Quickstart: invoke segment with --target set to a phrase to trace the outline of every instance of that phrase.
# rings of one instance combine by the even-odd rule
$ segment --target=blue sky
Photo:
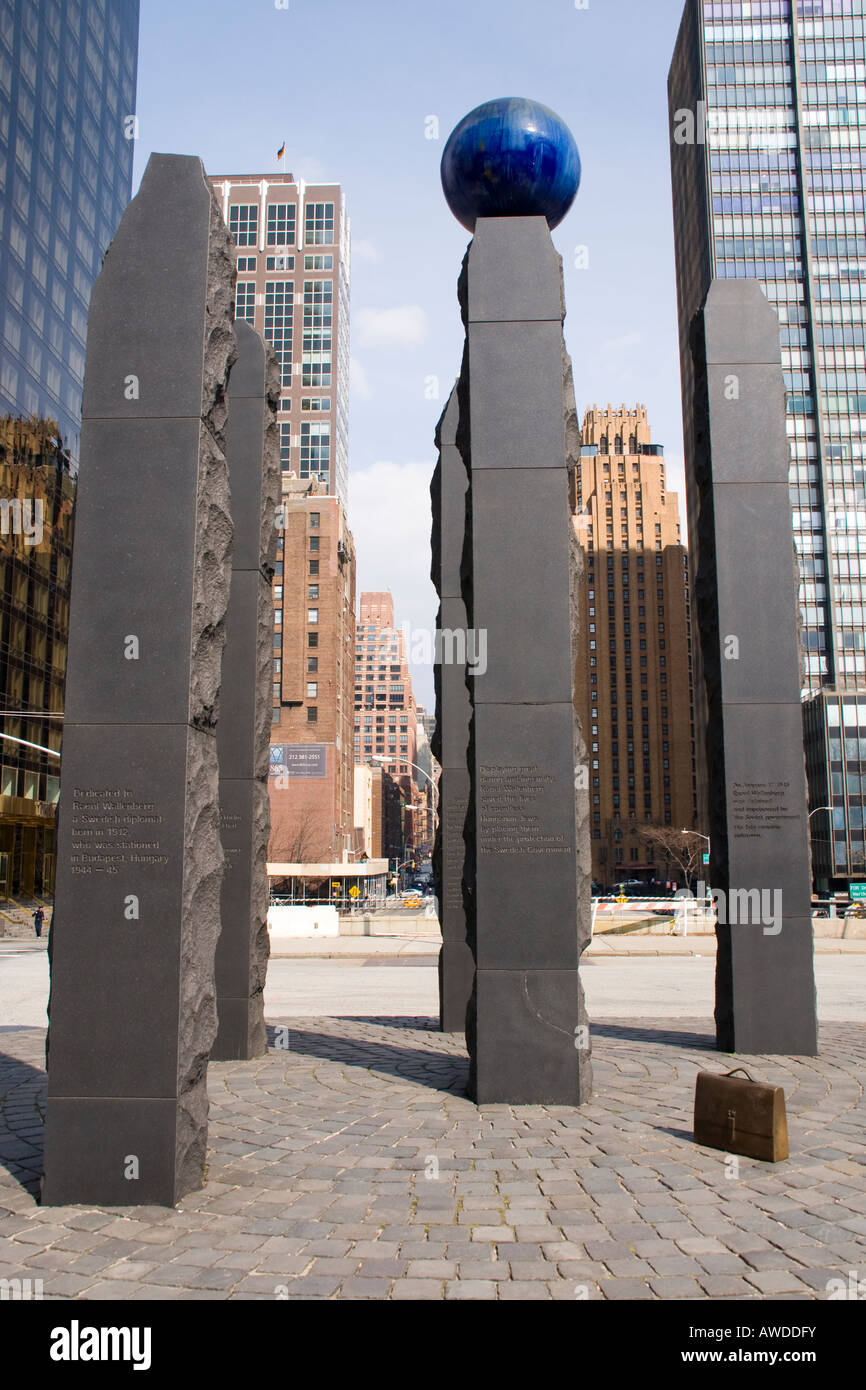
[[[541,101],[559,113],[576,136],[583,163],[582,188],[568,217],[552,235],[565,263],[567,345],[573,358],[578,414],[591,404],[646,403],[654,438],[666,446],[671,484],[681,493],[682,434],[665,82],[684,0],[591,0],[580,10],[572,0],[325,0],[261,0],[141,0],[135,189],[151,151],[199,154],[210,173],[258,173],[287,167],[296,177],[341,182],[347,193],[353,240],[352,317],[353,383],[350,424],[350,522],[357,544],[360,588],[392,588],[399,621],[432,628],[436,601],[429,580],[429,477],[434,464],[433,429],[459,366],[463,338],[454,288],[469,234],[453,219],[440,192],[439,163],[447,134],[466,112],[492,97],[521,95]],[[415,669],[418,700],[432,706],[432,672]],[[577,246],[588,247],[589,268],[575,269]],[[439,378],[440,400],[426,398],[428,378]],[[438,119],[439,139],[427,139],[431,116]],[[273,156],[284,139],[288,150],[281,166]]]

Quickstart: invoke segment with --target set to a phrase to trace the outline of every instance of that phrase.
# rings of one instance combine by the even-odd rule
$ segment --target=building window
[[[318,632],[309,632],[308,637],[307,644],[309,648],[318,648]]]
[[[316,698],[317,696],[318,682],[307,682],[306,690],[307,698]]]
[[[291,422],[282,421],[279,426],[280,436],[280,462],[282,471],[288,471],[290,468],[291,456]]]
[[[310,512],[309,517],[310,525],[311,529],[318,529],[320,525],[320,512]]]
[[[254,323],[255,313],[255,281],[239,281],[236,286],[235,318]]]
[[[306,255],[304,259],[304,269],[310,271],[316,271],[329,270],[333,269],[333,255],[329,254],[319,254],[315,255]]]
[[[308,587],[308,599],[319,599],[319,588],[318,584],[310,584]]]
[[[302,411],[323,412],[327,412],[331,410],[331,397],[308,397],[302,399],[301,406]]]
[[[318,714],[317,707],[313,706],[307,706],[307,723],[313,723],[317,722]]]
[[[238,204],[230,207],[229,212],[229,229],[237,246],[255,246],[257,241],[258,227],[258,204],[246,205]]]
[[[294,255],[278,255],[266,257],[266,271],[290,271],[294,269]]]
[[[266,281],[265,292],[265,304],[264,337],[273,347],[280,364],[282,387],[292,387],[292,346],[294,281]]]
[[[255,256],[239,257],[237,261],[237,269],[239,273],[249,273],[254,272],[256,268],[257,260]]]
[[[307,657],[307,669],[308,673],[315,673],[318,669],[318,657]]]
[[[310,623],[318,623],[318,608],[308,608],[307,621]]]
[[[300,477],[318,476],[327,480],[330,470],[330,423],[303,421],[301,425],[300,446]]]
[[[293,245],[295,240],[296,210],[294,204],[270,204],[267,209],[267,231],[266,240],[268,246],[276,246]]]
[[[318,536],[309,537],[309,550],[314,553],[319,551],[320,547]]]
[[[305,208],[305,243],[315,245],[334,244],[334,203],[308,203]]]
[[[330,348],[330,334],[327,340],[329,345],[327,350],[318,348],[306,350],[302,349],[302,386],[316,388],[326,388],[331,386],[332,362]],[[322,337],[318,334],[311,334],[311,341]]]
[[[309,560],[309,572],[311,576],[319,574],[319,560]]]

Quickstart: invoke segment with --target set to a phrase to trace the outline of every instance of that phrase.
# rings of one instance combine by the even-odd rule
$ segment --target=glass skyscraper
[[[0,413],[54,421],[74,463],[78,456],[87,317],[91,287],[131,193],[139,14],[139,0],[0,0],[0,355]]]
[[[812,818],[814,871],[821,887],[840,886],[850,877],[865,877],[864,812],[866,789],[866,350],[863,345],[866,266],[863,172],[866,155],[866,63],[863,0],[687,0],[669,77],[672,174],[686,457],[693,457],[692,374],[688,331],[713,278],[757,278],[779,317],[782,361],[786,384],[792,523],[799,566],[804,655],[804,720],[811,809],[831,808]]]
[[[139,11],[136,0],[0,0],[0,491],[0,899],[50,895],[53,889],[55,808],[58,795],[75,480],[79,445],[87,318],[91,288],[131,193]]]

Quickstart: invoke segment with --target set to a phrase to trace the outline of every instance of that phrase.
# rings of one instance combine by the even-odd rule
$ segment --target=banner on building
[[[307,744],[303,745],[270,745],[269,777],[280,777],[325,778],[327,774],[327,746],[322,744]]]

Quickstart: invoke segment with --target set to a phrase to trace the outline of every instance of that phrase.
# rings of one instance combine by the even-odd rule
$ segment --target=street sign
[[[704,865],[708,865],[710,861],[710,856],[709,852],[704,852],[702,856],[702,861]]]
[[[340,881],[334,880],[332,882],[332,887],[336,889],[339,889],[341,885]]]
[[[354,898],[360,896],[360,890],[356,884],[349,889],[349,895]]]
[[[854,901],[866,901],[866,882],[849,882],[849,897]]]

